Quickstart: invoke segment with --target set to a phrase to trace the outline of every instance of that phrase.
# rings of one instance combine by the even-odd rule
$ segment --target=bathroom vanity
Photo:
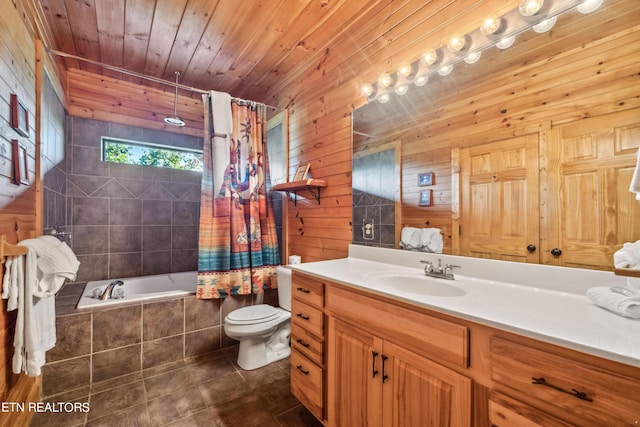
[[[612,425],[640,425],[640,322],[613,314],[590,303],[585,295],[589,286],[624,285],[625,279],[611,273],[364,247],[351,245],[348,258],[293,266],[291,386],[293,394],[327,426],[433,426]],[[461,265],[452,281],[425,277],[419,260],[426,259],[436,263],[439,258],[445,263]]]

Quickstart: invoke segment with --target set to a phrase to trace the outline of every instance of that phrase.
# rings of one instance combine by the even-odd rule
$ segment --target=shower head
[[[175,94],[174,101],[174,116],[168,116],[164,118],[165,123],[175,126],[185,126],[184,120],[180,118],[177,114],[177,107],[178,85],[178,79],[180,74],[179,70],[175,72],[176,78]]]

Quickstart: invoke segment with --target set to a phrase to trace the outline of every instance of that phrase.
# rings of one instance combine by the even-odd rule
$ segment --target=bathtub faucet
[[[102,300],[106,300],[112,297],[112,293],[114,289],[116,286],[120,286],[124,284],[124,282],[120,280],[116,280],[107,285],[107,286],[102,294],[100,298]]]

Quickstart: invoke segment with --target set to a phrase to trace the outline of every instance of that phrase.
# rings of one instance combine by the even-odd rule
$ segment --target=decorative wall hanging
[[[305,164],[299,164],[297,168],[294,176],[293,181],[300,181],[305,179],[310,167],[309,163]]]
[[[10,119],[11,127],[22,136],[29,137],[29,127],[28,112],[22,103],[20,103],[16,94],[10,94]]]
[[[423,173],[418,175],[418,186],[429,186],[435,184],[435,176],[434,172],[426,172],[428,173]]]
[[[25,146],[19,143],[19,141],[15,139],[11,141],[12,145],[12,183],[17,185],[24,184],[29,184],[28,171],[28,164],[27,151]]]
[[[432,202],[432,190],[423,190],[421,191],[420,192],[420,197],[419,206],[431,206]]]

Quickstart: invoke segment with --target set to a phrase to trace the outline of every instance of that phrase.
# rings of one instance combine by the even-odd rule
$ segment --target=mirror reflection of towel
[[[639,146],[638,151],[636,166],[632,177],[630,186],[629,191],[636,194],[636,200],[640,201],[640,148]]]
[[[403,227],[401,234],[400,246],[404,249],[436,253],[442,253],[443,245],[443,241],[441,232],[439,228],[425,228]]]

